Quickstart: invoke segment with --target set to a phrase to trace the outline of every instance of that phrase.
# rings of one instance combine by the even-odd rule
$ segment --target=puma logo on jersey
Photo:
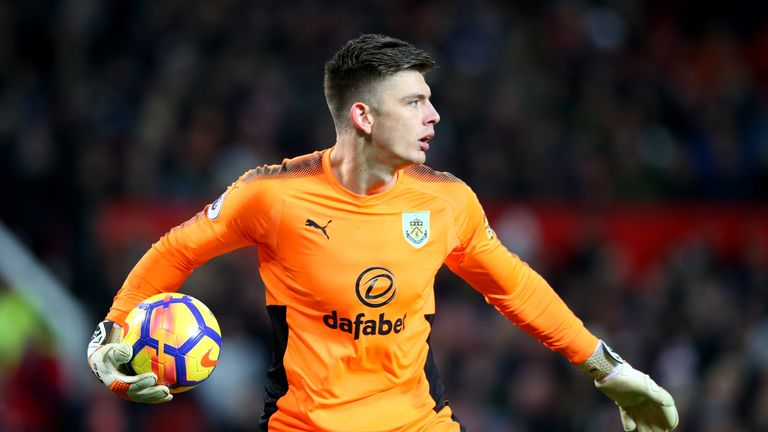
[[[306,226],[314,228],[319,230],[325,235],[327,239],[330,239],[326,229],[328,225],[333,221],[329,220],[324,226],[321,226],[311,219],[307,219],[305,225]]]

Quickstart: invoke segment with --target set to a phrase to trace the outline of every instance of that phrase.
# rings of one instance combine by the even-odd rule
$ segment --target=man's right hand
[[[156,375],[151,372],[138,375],[129,375],[123,372],[125,369],[124,364],[129,362],[132,357],[132,345],[120,343],[121,335],[121,327],[110,321],[103,321],[98,326],[88,347],[88,363],[91,369],[98,379],[113,392],[124,399],[145,403],[161,403],[170,401],[173,397],[168,387],[163,385],[156,385],[157,379]]]

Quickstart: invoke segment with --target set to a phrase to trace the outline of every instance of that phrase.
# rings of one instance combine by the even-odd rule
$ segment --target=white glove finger
[[[650,432],[648,419],[643,416],[638,414],[637,410],[633,408],[633,409],[628,410],[628,415],[632,418],[635,423],[636,429],[639,432]]]
[[[157,383],[157,378],[155,374],[151,372],[146,373],[134,376],[126,376],[130,378],[132,383],[131,388],[132,391],[137,391],[149,388],[153,386]]]
[[[653,421],[651,424],[653,432],[664,432],[670,429],[670,426],[666,418],[662,412],[663,407],[659,406],[655,406],[654,411]]]
[[[636,423],[632,417],[625,408],[619,406],[620,414],[621,419],[623,427],[625,431],[634,431],[636,428]]]
[[[639,405],[627,409],[639,427],[642,426],[646,428],[658,423],[658,420],[656,414],[656,404],[647,400]]]
[[[645,427],[654,432],[660,431],[662,432],[673,429],[676,425],[676,419],[669,419],[664,412],[669,408],[661,406],[652,401],[648,400],[645,403],[628,409],[630,414],[636,422],[638,426],[638,430],[640,430],[640,426]],[[676,410],[674,410],[674,416],[676,417]]]
[[[156,404],[170,402],[173,398],[173,394],[168,393],[170,394],[167,395],[163,398],[152,401],[147,402],[147,403],[152,404]]]
[[[676,408],[673,404],[669,406],[660,405],[649,400],[638,408],[648,420],[652,426],[658,427],[660,431],[672,430],[677,426],[678,420],[678,416]]]
[[[133,402],[148,404],[156,404],[168,402],[172,399],[172,394],[163,394],[157,393],[159,394],[155,394],[148,396],[138,396],[132,397]]]
[[[670,430],[671,430],[677,427],[679,422],[679,415],[674,403],[670,406],[661,406],[660,409],[661,415],[665,421]]]
[[[158,386],[154,386],[136,391],[129,391],[129,396],[134,400],[138,402],[149,403],[160,403],[170,401],[172,396],[168,387],[163,385]]]
[[[154,373],[150,372],[145,373],[137,375],[129,375],[122,372],[118,369],[111,371],[115,379],[133,385],[139,384],[143,388],[149,387],[153,385],[157,382],[157,377]],[[148,381],[151,377],[151,382]]]
[[[116,344],[109,344],[104,347],[105,351],[103,355],[106,361],[111,362],[115,366],[117,366],[129,362],[132,356],[132,346],[128,344],[114,343]]]

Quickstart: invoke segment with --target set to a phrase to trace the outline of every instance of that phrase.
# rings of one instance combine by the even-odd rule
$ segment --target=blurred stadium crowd
[[[366,31],[399,36],[433,53],[441,66],[428,78],[442,119],[428,157],[430,166],[459,175],[492,207],[555,202],[593,210],[626,202],[648,206],[690,202],[764,206],[768,197],[768,2],[737,1],[711,6],[706,2],[611,0],[405,2],[243,1],[26,0],[0,3],[0,178],[5,189],[0,216],[86,307],[95,326],[130,268],[156,237],[155,232],[107,242],[102,231],[104,210],[127,204],[142,211],[131,223],[148,224],[158,208],[200,209],[247,168],[331,146],[335,137],[322,94],[322,68],[326,59],[346,40]],[[640,274],[623,270],[611,240],[585,231],[557,264],[547,260],[547,243],[521,251],[600,337],[671,391],[682,413],[681,432],[739,432],[768,430],[768,253],[765,243],[745,235],[739,252],[725,256],[701,234],[659,252],[657,260]],[[162,408],[129,405],[106,393],[67,385],[36,312],[0,283],[0,431],[164,429],[253,431],[261,408],[269,326],[252,250],[217,259],[194,274],[183,290],[204,300],[221,320],[225,343],[221,365],[208,383]],[[456,277],[442,272],[436,282],[438,312],[432,346],[454,410],[472,431],[620,431],[617,410],[578,372],[506,322]],[[517,243],[505,227],[494,226],[509,246]]]

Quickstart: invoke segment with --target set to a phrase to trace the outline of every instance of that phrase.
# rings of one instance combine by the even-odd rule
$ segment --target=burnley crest
[[[421,248],[426,244],[429,237],[429,211],[420,211],[416,212],[402,212],[402,223],[403,233],[406,240],[410,245],[416,248]]]

